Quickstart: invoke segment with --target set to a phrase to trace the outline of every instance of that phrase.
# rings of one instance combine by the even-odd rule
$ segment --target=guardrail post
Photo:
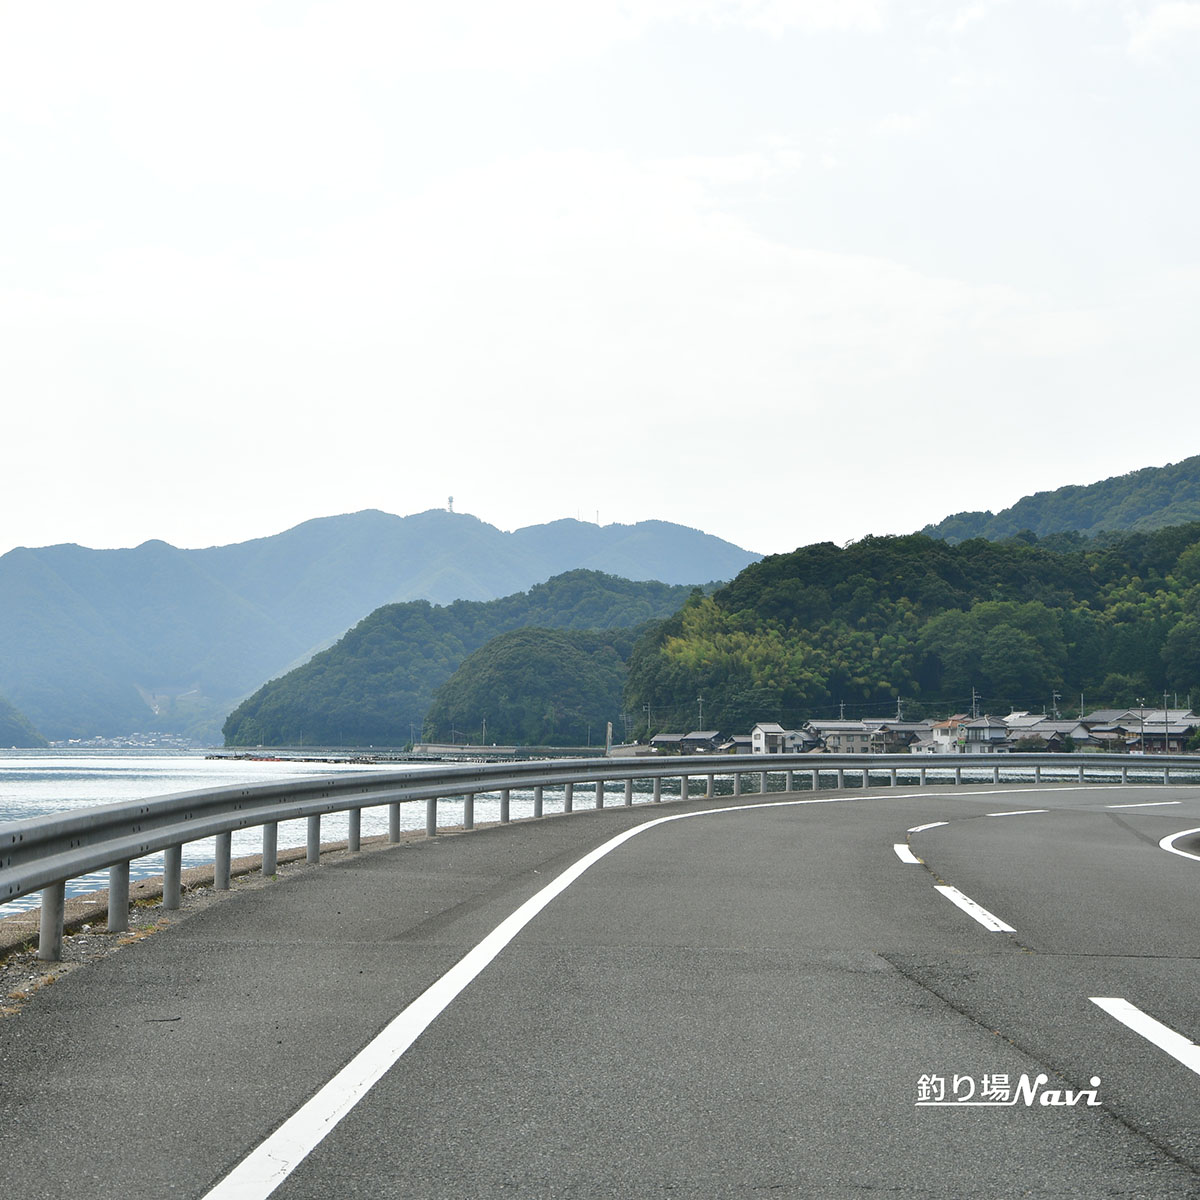
[[[1081,764],[1078,768],[1078,783],[1085,783],[1085,767]]]
[[[569,782],[564,785],[564,813],[569,813],[573,812],[573,792],[574,784]]]
[[[229,890],[231,885],[231,850],[232,834],[229,830],[215,835],[214,888],[218,890]]]
[[[820,769],[813,769],[811,773],[812,781],[812,789],[814,793],[820,790]]]
[[[65,910],[65,880],[50,885],[41,891],[41,904],[37,958],[42,961],[60,961],[62,956],[63,929]]]
[[[864,790],[870,788],[869,769],[869,765],[864,763],[862,770],[862,786]]]
[[[509,823],[510,819],[510,789],[505,788],[501,790],[499,803],[500,821],[501,824]]]
[[[741,772],[735,771],[733,775],[733,795],[736,797],[740,797],[742,793],[741,783],[742,779]]]
[[[123,932],[129,928],[128,910],[129,905],[130,863],[126,861],[111,865],[109,872],[107,926],[108,932]]]
[[[543,816],[543,785],[536,785],[533,790],[533,814],[534,818],[539,818]]]
[[[686,800],[688,797],[689,785],[689,776],[685,775],[681,775],[680,792],[681,799]]]
[[[596,793],[595,806],[597,810],[604,808],[604,784],[603,780],[598,780],[596,784]]]
[[[785,777],[785,791],[790,792],[794,791],[794,778],[795,774],[794,769],[789,768],[786,772]]]
[[[473,830],[475,825],[474,816],[474,809],[475,793],[469,793],[464,796],[463,805],[463,828],[466,830]]]
[[[997,785],[1000,781],[1000,768],[998,765],[994,765],[992,769],[992,782]]]
[[[430,797],[426,799],[426,836],[432,837],[437,835],[437,797]]]
[[[320,854],[321,830],[321,818],[319,814],[314,814],[307,817],[306,860],[307,864],[315,864],[319,862]]]
[[[662,782],[661,777],[656,776],[653,781],[653,789],[652,796],[653,802],[661,802],[662,796],[661,788]]]
[[[390,843],[398,843],[400,840],[400,828],[401,806],[399,802],[394,802],[389,804],[388,809],[388,838]]]
[[[348,822],[347,831],[347,849],[354,854],[361,850],[361,809],[356,808],[348,810],[347,817]]]
[[[710,773],[707,777],[706,790],[705,797],[710,799],[715,797],[715,775]]]
[[[962,768],[961,765],[954,767],[954,781],[956,786],[961,785],[962,783]]]
[[[1041,782],[1042,776],[1042,769],[1040,765],[1036,765],[1035,768],[1035,782]]]
[[[262,828],[262,874],[267,877],[274,876],[277,872],[278,822],[266,822]]]
[[[181,877],[182,871],[182,845],[168,846],[164,852],[163,895],[162,906],[165,910],[175,910],[180,907],[182,887]]]
[[[919,771],[919,786],[923,787],[927,785],[927,768],[921,767]]]
[[[633,779],[626,779],[624,786],[624,802],[626,806],[633,806]]]
[[[768,772],[764,769],[760,775],[760,786],[759,790],[760,794],[765,794],[768,790]]]
[[[1129,781],[1129,769],[1127,765],[1122,765],[1121,770],[1121,780],[1122,784],[1127,784]]]
[[[845,786],[845,774],[844,769],[839,767],[836,772],[837,776],[837,788],[842,790]]]
[[[1163,782],[1165,786],[1170,783],[1170,764],[1164,764],[1163,773]]]
[[[891,768],[889,772],[890,784],[893,787],[897,786],[898,780],[898,773],[896,768]]]

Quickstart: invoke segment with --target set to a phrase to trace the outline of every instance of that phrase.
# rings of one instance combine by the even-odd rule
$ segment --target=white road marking
[[[1177,855],[1200,861],[1200,855],[1179,849],[1172,844],[1177,840],[1188,835],[1200,833],[1200,828],[1195,828],[1178,832],[1162,838],[1159,843],[1160,848]]]
[[[1011,926],[1004,922],[954,887],[946,885],[936,885],[936,890],[990,931],[1003,932],[1016,932]]]
[[[1182,804],[1182,802],[1177,800],[1165,800],[1167,801],[1147,802],[1143,802],[1124,804],[1106,805],[1105,808],[1116,809],[1121,809]]]
[[[948,821],[938,821],[921,825],[911,828],[907,832],[911,834],[925,831],[931,829],[948,825]]]
[[[628,829],[582,857],[524,903],[399,1014],[385,1028],[285,1122],[204,1195],[203,1200],[264,1200],[289,1176],[415,1042],[421,1034],[538,913],[600,859],[636,835],[669,822],[733,812],[749,813],[768,808],[849,802],[877,798],[864,795],[842,795],[801,800],[748,804],[665,816]]]
[[[1123,1024],[1173,1057],[1194,1072],[1200,1075],[1200,1046],[1153,1018],[1122,998],[1108,997],[1089,997],[1091,1001]]]
[[[1036,809],[1032,810],[1021,810],[1001,811],[984,814],[989,817],[998,817],[1018,815],[1026,815],[1042,813],[1046,813],[1050,810],[1042,809]]]
[[[637,834],[666,823],[696,817],[775,808],[881,799],[874,791],[854,794],[740,805],[661,817],[629,829],[587,854],[523,904],[397,1016],[339,1072],[207,1193],[201,1200],[265,1200],[360,1101],[450,1003],[540,911],[596,862]],[[952,888],[937,889],[991,930],[1015,932],[1011,928]],[[1024,789],[999,787],[964,794],[972,796],[1007,794]],[[888,800],[928,798],[930,793],[926,790],[887,796]],[[1093,790],[1097,785],[1065,785],[1054,791]],[[919,829],[932,828],[948,822],[936,822]]]
[[[895,853],[902,862],[912,864],[921,864],[922,860],[917,857],[906,843],[896,843],[893,847]]]

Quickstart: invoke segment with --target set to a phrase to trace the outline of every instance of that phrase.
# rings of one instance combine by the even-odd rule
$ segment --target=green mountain
[[[677,610],[692,590],[685,586],[630,581],[597,572],[578,570],[555,577],[526,591],[491,601],[458,601],[442,607],[420,600],[383,606],[361,621],[332,646],[303,665],[261,687],[231,713],[223,728],[227,746],[263,745],[400,746],[419,736],[437,689],[453,676],[466,657],[499,635],[527,627],[580,630],[630,628],[660,619]]]
[[[1200,520],[1200,455],[1163,467],[1150,467],[1088,485],[1073,485],[1028,496],[1001,512],[959,512],[923,529],[922,533],[957,543],[977,536],[996,541],[1029,531],[1040,537],[1074,531],[1088,537],[1111,531],[1146,531]]]
[[[506,596],[570,569],[620,570],[626,577],[679,584],[730,578],[757,556],[699,531],[660,522],[603,526],[565,520],[505,533],[471,516],[437,510],[403,518],[374,510],[310,521],[278,535],[228,546],[186,551],[155,540],[132,549],[94,550],[72,545],[16,549],[0,557],[0,689],[51,739],[116,735],[154,728],[215,742],[224,714],[266,680],[287,671],[382,605],[416,598],[444,604],[460,598],[483,601]]]
[[[30,723],[27,718],[2,697],[0,697],[0,747],[9,748],[42,748],[48,745],[46,740]]]
[[[977,539],[955,545],[921,535],[864,539],[843,549],[825,543],[761,560],[710,596],[692,596],[684,608],[640,639],[631,656],[625,708],[634,713],[653,711],[656,728],[686,729],[694,718],[696,697],[703,695],[706,720],[713,728],[744,732],[761,719],[794,726],[815,715],[888,711],[903,697],[907,712],[970,710],[973,693],[991,713],[1036,709],[1085,695],[1089,706],[1128,705],[1170,689],[1185,703],[1189,692],[1200,697],[1200,522],[1147,533],[1131,533],[1062,551],[1018,541],[992,542]]]
[[[460,741],[464,735],[472,740],[509,745],[578,746],[604,744],[607,723],[621,728],[622,692],[627,674],[626,663],[635,639],[632,630],[588,631],[522,628],[497,636],[469,656],[434,695],[424,723],[424,738],[433,741]]]

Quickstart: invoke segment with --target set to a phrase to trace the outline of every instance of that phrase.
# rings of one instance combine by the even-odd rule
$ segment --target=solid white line
[[[626,830],[579,859],[516,910],[406,1008],[298,1110],[211,1189],[202,1200],[265,1200],[337,1125],[399,1059],[433,1021],[537,914],[599,860],[636,835],[672,821],[735,812],[753,812],[767,808],[837,803],[867,799],[863,794],[740,805],[661,817]]]
[[[1016,932],[1013,928],[988,911],[954,887],[946,885],[936,885],[936,890],[990,931],[1003,932]]]
[[[922,860],[917,858],[906,843],[898,843],[893,845],[893,849],[897,856],[902,862],[912,864],[921,864]]]
[[[1126,1026],[1166,1052],[1194,1072],[1200,1075],[1200,1046],[1153,1018],[1122,998],[1090,997],[1091,1001]]]
[[[882,790],[798,800],[745,804],[667,816],[641,824],[611,839],[584,857],[523,904],[462,959],[397,1016],[306,1103],[204,1195],[203,1200],[265,1200],[369,1091],[452,1001],[541,910],[591,866],[631,837],[670,821],[742,811],[883,799]],[[928,790],[885,796],[889,800],[929,798]],[[1020,789],[999,787],[965,794],[972,796],[1008,794]],[[999,930],[1012,931],[996,918],[975,906]],[[1090,790],[1096,785],[1066,786],[1055,791]],[[923,829],[947,823],[937,822]],[[955,889],[941,889],[949,895]],[[980,916],[965,907],[979,921]]]
[[[1027,815],[1041,813],[1045,813],[1049,811],[1045,809],[1037,809],[1033,810],[1023,810],[1001,811],[984,814],[989,817],[998,817],[1018,815]]]
[[[938,821],[911,828],[906,832],[911,833],[917,833],[931,829],[948,825],[948,821]]]
[[[1183,802],[1176,800],[1167,800],[1169,801],[1143,802],[1124,804],[1106,805],[1105,808],[1116,809],[1120,809],[1181,804]]]
[[[1200,861],[1200,855],[1179,849],[1172,844],[1178,839],[1188,835],[1200,833],[1200,828],[1181,831],[1167,836],[1161,839],[1159,843],[1160,848],[1177,855]]]

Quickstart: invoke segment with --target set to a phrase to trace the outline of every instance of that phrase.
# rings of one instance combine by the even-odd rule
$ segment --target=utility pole
[[[704,728],[703,721],[703,698],[702,694],[697,699],[699,707],[699,728],[702,732]]]
[[[1139,752],[1145,755],[1144,726],[1145,728],[1145,710],[1144,706],[1145,700],[1144,696],[1138,698],[1140,722],[1141,727]]]
[[[1057,721],[1060,717],[1058,703],[1061,698],[1061,694],[1056,691],[1052,692],[1052,704],[1053,718]]]

